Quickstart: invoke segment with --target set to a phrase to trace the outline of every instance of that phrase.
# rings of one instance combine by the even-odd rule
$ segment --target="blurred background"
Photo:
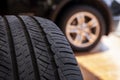
[[[112,18],[114,22],[113,25],[114,23],[113,27],[114,27],[113,33],[112,31],[108,36],[103,36],[99,44],[91,51],[83,53],[81,52],[75,52],[75,55],[80,66],[81,67],[84,78],[84,80],[120,80],[120,61],[119,63],[120,59],[120,0],[104,0],[106,4],[107,4],[111,11],[113,16],[113,18]]]

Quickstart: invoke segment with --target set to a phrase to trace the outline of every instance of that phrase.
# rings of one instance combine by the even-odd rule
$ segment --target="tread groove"
[[[7,52],[0,48],[0,51],[5,52],[3,53],[9,54]]]
[[[7,34],[8,36],[8,40],[10,51],[12,63],[13,72],[14,78],[14,80],[19,80],[18,72],[18,68],[17,63],[15,51],[14,48],[15,50],[14,45],[14,44],[11,31],[8,21],[6,17],[3,17],[6,27]]]
[[[2,67],[8,70],[9,70],[9,68],[5,66],[0,64],[0,67]]]
[[[19,20],[23,26],[24,34],[25,32],[26,37],[29,47],[31,57],[34,70],[36,80],[41,80],[39,74],[38,66],[37,65],[37,61],[35,57],[35,53],[33,47],[31,39],[25,24],[24,23],[22,19],[18,16],[16,16]]]
[[[51,62],[54,69],[56,69],[54,73],[55,77],[56,80],[60,80],[59,74],[57,69],[58,69],[57,65],[56,65],[54,57],[54,53],[52,51],[50,47],[51,45],[47,39],[46,34],[41,26],[42,25],[38,22],[39,21],[34,18],[35,17],[29,16],[39,25],[40,31],[41,29],[44,36],[45,34],[45,40],[47,44],[49,47],[48,46],[49,50],[50,53],[48,54],[52,57],[52,61]]]

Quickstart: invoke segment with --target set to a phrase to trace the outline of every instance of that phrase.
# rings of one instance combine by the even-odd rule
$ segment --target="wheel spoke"
[[[77,33],[78,32],[77,27],[73,25],[69,25],[67,31],[67,33]]]
[[[90,20],[88,23],[87,23],[89,27],[91,27],[92,28],[97,26],[97,23],[95,19]]]
[[[87,33],[91,33],[91,32],[90,28],[85,28],[84,32],[85,31]]]
[[[75,44],[81,44],[82,42],[81,37],[78,33],[74,41]]]
[[[77,18],[78,24],[80,25],[85,22],[85,18],[84,14],[80,13],[82,14],[78,14],[76,18]]]
[[[95,35],[91,33],[89,34],[86,35],[86,36],[90,43],[94,42],[96,38],[96,35]]]

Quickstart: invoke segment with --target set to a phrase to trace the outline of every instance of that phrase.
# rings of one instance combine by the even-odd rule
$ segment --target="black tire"
[[[81,72],[80,71],[72,51],[62,32],[57,27],[54,23],[48,20],[37,17],[21,16],[6,16],[4,17],[0,17],[0,80],[82,80]]]
[[[71,46],[73,49],[73,50],[78,51],[83,51],[84,52],[92,50],[99,42],[105,30],[105,23],[104,19],[102,15],[99,11],[94,8],[93,7],[84,5],[85,6],[75,6],[71,7],[61,14],[64,16],[60,17],[60,22],[59,20],[58,24],[61,28],[63,32],[66,33],[66,25],[71,16],[72,16],[76,13],[85,11],[86,12],[90,12],[88,13],[94,14],[94,17],[95,15],[98,20],[100,25],[100,32],[98,37],[96,41],[92,44],[88,46],[84,47],[79,47],[73,44],[69,41],[69,38],[68,41],[70,42]],[[65,33],[66,36],[67,38],[67,35]]]

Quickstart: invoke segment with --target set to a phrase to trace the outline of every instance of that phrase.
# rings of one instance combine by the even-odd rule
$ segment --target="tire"
[[[6,16],[4,17],[0,17],[0,80],[82,80],[81,72],[80,71],[72,51],[70,47],[63,34],[55,24],[48,20],[37,17],[21,16]]]
[[[103,35],[105,28],[105,22],[103,18],[102,14],[100,14],[100,12],[94,8],[90,6],[75,6],[70,8],[64,12],[63,13],[63,18],[62,16],[59,23],[58,23],[64,33],[65,34],[73,49],[73,50],[78,51],[82,51],[84,52],[92,50],[99,42],[101,38],[102,34]],[[85,22],[85,26],[87,25],[87,21],[90,22],[88,21],[93,19],[91,18],[94,18],[98,24],[98,26],[96,26],[96,37],[93,42],[91,39],[92,42],[90,43],[88,39],[87,41],[87,37],[83,36],[84,38],[80,43],[80,44],[78,43],[80,41],[81,33],[83,33],[85,29],[84,28],[84,24]],[[73,22],[70,23],[70,19],[72,21],[72,17],[73,18],[76,16],[74,15],[79,15],[77,14],[82,15],[82,13],[85,17],[84,18],[84,23],[83,22],[79,25],[82,26],[83,26],[82,30],[81,27],[79,31],[78,27],[79,29],[78,25],[78,22]],[[73,42],[76,40],[77,41],[76,36],[77,36],[75,32],[75,35],[73,31],[75,31],[74,27],[72,30],[71,28],[71,33],[69,32],[70,27],[67,26],[72,25],[77,26],[76,28],[75,26],[77,34],[79,34],[78,41],[78,42]],[[90,29],[88,25],[87,27],[91,33],[93,33]],[[85,33],[86,34],[81,34],[83,35],[87,34]],[[74,21],[75,21],[75,19],[73,19]],[[72,33],[73,33],[72,35],[70,34]],[[91,19],[89,19],[90,17]],[[82,21],[82,18],[81,19]]]

